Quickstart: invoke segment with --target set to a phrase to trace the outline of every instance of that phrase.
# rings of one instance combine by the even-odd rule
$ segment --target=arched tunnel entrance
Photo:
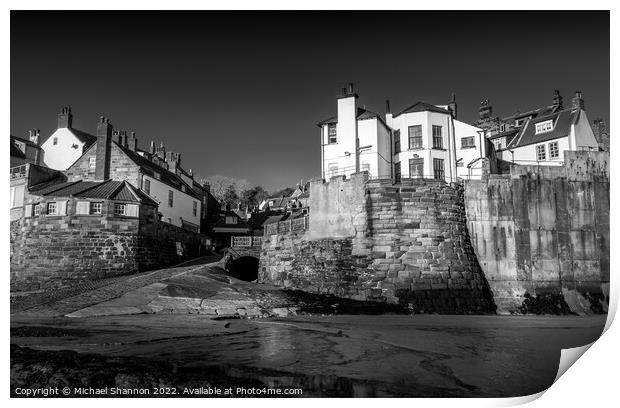
[[[259,259],[253,256],[242,256],[232,261],[228,266],[229,275],[241,280],[246,281],[255,281],[258,277]]]

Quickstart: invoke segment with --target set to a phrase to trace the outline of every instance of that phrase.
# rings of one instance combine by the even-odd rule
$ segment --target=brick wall
[[[357,299],[409,304],[417,311],[453,313],[486,312],[494,309],[487,283],[480,269],[470,243],[465,221],[465,212],[461,187],[448,185],[441,180],[403,180],[398,186],[386,181],[370,180],[358,186],[356,181],[335,180],[338,188],[325,187],[321,198],[345,207],[346,226],[333,226],[334,237],[317,237],[311,226],[319,224],[329,225],[337,214],[317,214],[316,207],[312,207],[312,185],[310,199],[310,230],[303,234],[265,236],[259,274],[260,279],[287,287]],[[347,192],[348,185],[356,189],[362,188],[362,192]],[[360,200],[365,202],[360,208]]]

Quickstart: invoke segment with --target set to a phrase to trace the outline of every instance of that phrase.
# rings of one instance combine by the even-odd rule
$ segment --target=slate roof
[[[408,113],[421,112],[427,111],[446,114],[451,114],[450,110],[444,109],[439,107],[423,101],[419,101],[398,113],[394,117],[404,114]]]
[[[13,157],[17,157],[23,159],[27,158],[26,157],[25,153],[22,152],[15,144],[13,140],[10,140],[10,156]]]
[[[30,140],[15,136],[11,135],[10,137],[12,140],[16,140],[20,142],[24,143],[29,146],[35,148],[41,149],[41,146],[38,145]]]
[[[193,187],[186,183],[181,177],[170,171],[154,163],[147,158],[142,156],[134,151],[114,141],[113,141],[135,164],[141,167],[142,172],[154,178],[154,172],[159,173],[161,181],[181,191],[181,186],[185,186],[186,190],[185,193],[197,199],[200,199]]]
[[[506,148],[514,148],[544,142],[550,140],[566,137],[570,134],[571,125],[578,122],[580,116],[581,110],[574,111],[570,109],[566,109],[546,116],[540,116],[534,119],[529,120],[521,129],[519,133]],[[554,125],[553,130],[544,133],[536,134],[535,129],[535,124],[552,119]]]
[[[220,219],[213,225],[212,229],[214,230],[218,228],[232,228],[245,229],[249,230],[251,229],[249,225],[246,221],[242,219],[233,211],[229,210],[230,211],[222,211],[220,214]],[[226,221],[226,216],[232,216],[237,218],[237,224],[228,224]]]
[[[67,197],[105,199],[132,202],[137,202],[150,205],[157,206],[158,203],[141,191],[133,186],[128,181],[121,181],[109,180],[100,182],[84,181],[79,181],[58,183],[53,185],[47,185],[37,189],[38,185],[33,187],[29,190],[33,194],[42,196],[61,197]]]

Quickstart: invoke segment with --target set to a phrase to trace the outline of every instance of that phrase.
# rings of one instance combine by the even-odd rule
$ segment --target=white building
[[[321,129],[322,178],[327,179],[336,175],[348,176],[359,171],[368,171],[372,178],[438,178],[449,182],[480,173],[482,164],[481,158],[486,157],[487,148],[483,132],[480,128],[456,120],[456,104],[454,97],[448,105],[442,106],[434,105],[424,102],[417,102],[395,115],[391,113],[388,100],[385,121],[377,114],[365,109],[357,107],[357,97],[351,85],[338,98],[338,115],[317,124]]]
[[[522,125],[511,140],[505,147],[498,149],[498,157],[506,161],[524,165],[536,164],[543,165],[563,165],[564,151],[575,151],[584,150],[595,151],[599,149],[598,142],[595,137],[584,108],[584,103],[581,93],[577,92],[573,99],[571,108],[567,109],[560,108],[549,114],[539,115],[526,117]]]
[[[41,147],[43,151],[43,161],[44,165],[50,168],[63,171],[67,169],[78,159],[83,155],[85,151],[95,143],[97,139],[95,136],[72,127],[72,115],[70,107],[63,107],[58,116],[58,127],[47,139],[42,142]]]

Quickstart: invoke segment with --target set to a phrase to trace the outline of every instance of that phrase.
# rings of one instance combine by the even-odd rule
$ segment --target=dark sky
[[[40,128],[44,136],[55,130],[57,113],[62,105],[72,105],[75,127],[94,134],[98,116],[108,116],[115,128],[136,131],[140,147],[147,150],[150,140],[163,141],[168,150],[182,152],[182,165],[203,176],[219,174],[246,179],[273,191],[320,174],[320,151],[318,122],[336,113],[336,95],[347,82],[354,82],[362,105],[383,114],[385,99],[390,99],[395,112],[419,100],[446,104],[452,91],[456,93],[460,120],[475,121],[480,100],[489,98],[496,114],[505,115],[552,103],[553,89],[560,89],[567,105],[576,90],[582,90],[590,120],[600,116],[609,120],[609,12],[365,12],[281,13],[263,12],[230,13],[221,12],[11,12],[11,135],[24,136],[29,128]]]

